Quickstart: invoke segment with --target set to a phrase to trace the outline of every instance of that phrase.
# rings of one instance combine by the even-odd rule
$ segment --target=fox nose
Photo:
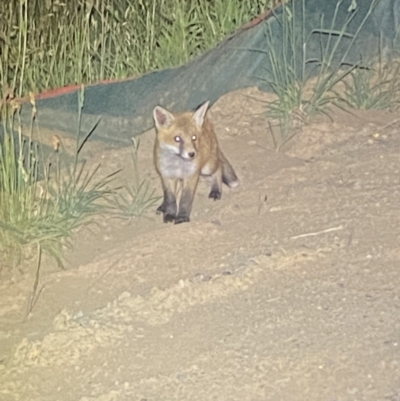
[[[188,155],[190,158],[194,158],[195,154],[195,152],[189,152]]]

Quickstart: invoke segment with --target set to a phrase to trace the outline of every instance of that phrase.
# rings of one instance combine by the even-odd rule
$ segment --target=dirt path
[[[234,401],[301,400],[341,401],[346,400],[400,401],[400,124],[394,115],[378,113],[360,113],[356,116],[338,114],[334,123],[314,122],[281,153],[273,152],[261,105],[237,92],[222,98],[212,110],[212,116],[223,148],[238,171],[243,184],[236,190],[224,189],[222,201],[214,202],[207,199],[207,186],[203,183],[198,190],[191,224],[165,225],[151,212],[148,217],[130,222],[103,219],[98,227],[78,233],[75,250],[67,255],[68,269],[64,271],[45,271],[41,281],[41,294],[30,318],[21,323],[30,280],[4,283],[0,294],[0,399],[6,401],[89,401],[230,400]],[[129,157],[129,149],[107,149],[95,143],[86,155],[108,160],[107,169],[115,169]],[[143,137],[140,160],[144,173],[158,188],[159,184],[151,163],[152,132]]]

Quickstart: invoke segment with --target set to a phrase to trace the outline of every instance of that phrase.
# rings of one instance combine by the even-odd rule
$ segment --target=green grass
[[[23,136],[17,107],[5,104],[2,108],[3,135],[0,144],[0,266],[17,264],[34,249],[38,248],[45,253],[53,256],[62,266],[62,249],[77,227],[86,223],[91,216],[105,210],[101,201],[110,195],[112,191],[107,187],[112,177],[96,179],[97,168],[90,172],[79,160],[81,146],[79,142],[82,137],[78,131],[75,163],[71,166],[63,166],[57,150],[46,158],[43,153],[40,145],[34,142],[35,114],[32,115],[32,123],[28,137]]]
[[[45,156],[40,145],[33,140],[39,129],[35,117],[36,109],[33,102],[32,123],[27,137],[23,136],[19,116],[19,108],[14,102],[2,105],[3,134],[0,143],[0,269],[5,266],[14,266],[31,255],[41,259],[42,254],[51,255],[62,267],[63,261],[63,249],[69,242],[76,228],[85,224],[89,224],[94,216],[99,214],[129,218],[141,216],[161,198],[155,196],[148,182],[140,178],[138,163],[139,140],[133,138],[131,182],[123,187],[116,188],[114,179],[119,170],[105,177],[99,177],[100,164],[90,169],[80,158],[81,151],[92,131],[82,136],[80,125],[84,103],[84,93],[83,88],[79,95],[79,109],[75,158],[73,163],[66,163],[60,157],[58,143],[54,148],[53,153]],[[37,269],[38,273],[41,265],[38,261]]]
[[[121,78],[181,64],[219,43],[227,35],[264,10],[273,0],[140,0],[83,0],[62,2],[58,0],[9,0],[0,2],[0,90],[10,86],[18,96],[68,84],[78,84],[113,78]]]
[[[298,121],[303,123],[306,116],[304,110],[306,102],[304,98],[304,87],[307,79],[305,72],[306,63],[304,49],[300,50],[300,55],[297,46],[297,41],[295,29],[295,24],[297,17],[295,12],[294,3],[291,5],[284,5],[281,19],[278,19],[282,30],[282,46],[278,47],[274,41],[274,35],[272,31],[271,24],[267,25],[267,29],[265,35],[267,43],[266,50],[262,51],[268,59],[271,69],[270,73],[271,78],[266,81],[271,87],[277,98],[275,101],[270,102],[267,106],[267,112],[271,119],[279,120],[279,135],[271,129],[276,149],[289,139],[290,132]],[[305,43],[304,32],[304,27],[302,30],[302,42]],[[299,68],[298,60],[300,56],[302,60]]]
[[[330,106],[337,103],[336,86],[352,73],[359,66],[347,64],[347,57],[352,48],[354,43],[377,1],[372,1],[368,12],[354,34],[348,34],[347,29],[357,12],[357,4],[353,11],[348,13],[339,30],[333,28],[337,25],[339,7],[343,6],[343,0],[337,1],[330,27],[324,28],[324,17],[321,16],[320,27],[312,30],[306,37],[305,28],[305,0],[297,0],[302,2],[302,15],[297,14],[293,3],[283,6],[283,12],[278,18],[282,34],[282,45],[278,46],[274,40],[274,35],[269,24],[265,33],[267,45],[265,49],[247,49],[249,50],[264,53],[271,67],[267,72],[269,77],[266,81],[272,89],[276,96],[276,100],[267,104],[267,111],[269,118],[278,122],[277,127],[270,123],[270,127],[275,145],[278,149],[297,133],[299,127],[308,122],[310,117],[320,113],[330,116]],[[319,59],[309,59],[307,50],[310,39],[317,35],[319,36],[321,53]],[[311,70],[317,73],[311,88],[309,84]],[[339,46],[346,40],[345,52],[338,53]],[[302,26],[301,32],[296,31],[295,26]]]
[[[163,197],[155,196],[155,190],[151,189],[148,181],[140,178],[140,170],[138,167],[138,154],[140,143],[140,139],[136,138],[132,138],[132,171],[130,175],[131,179],[129,183],[120,188],[118,192],[114,194],[112,201],[109,203],[113,214],[117,216],[129,218],[142,216],[146,210],[153,207]]]
[[[393,111],[399,108],[400,100],[400,65],[399,61],[393,60],[384,63],[380,59],[378,62],[366,67],[359,67],[353,70],[347,79],[343,81],[344,90],[341,94],[337,93],[338,101],[339,106],[362,110],[368,110],[372,109]]]

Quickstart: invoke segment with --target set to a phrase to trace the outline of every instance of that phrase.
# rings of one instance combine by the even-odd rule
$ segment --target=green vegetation
[[[18,96],[34,91],[63,86],[67,84],[81,84],[105,79],[131,76],[184,63],[193,57],[214,46],[238,27],[263,11],[273,1],[269,0],[185,0],[83,0],[73,1],[51,0],[9,0],[0,2],[0,88],[11,87]]]
[[[347,79],[343,80],[344,90],[342,94],[337,94],[339,100],[338,105],[341,107],[347,107],[364,110],[374,109],[381,110],[388,110],[392,111],[398,107],[400,102],[400,63],[394,59],[388,62],[379,61],[367,67],[359,67],[353,70]]]
[[[352,48],[354,43],[377,1],[372,1],[368,12],[354,34],[348,34],[347,29],[357,12],[357,3],[343,22],[340,30],[334,29],[338,21],[338,12],[344,0],[337,0],[335,11],[329,29],[324,28],[323,17],[321,17],[320,27],[315,29],[306,37],[305,30],[305,0],[297,0],[302,2],[302,15],[297,15],[293,2],[283,7],[283,12],[278,18],[282,32],[282,46],[277,46],[270,24],[266,32],[267,50],[249,49],[253,51],[258,51],[265,54],[271,66],[270,77],[267,81],[278,99],[267,105],[268,115],[278,123],[278,128],[270,127],[277,150],[294,135],[297,128],[308,121],[310,117],[320,113],[330,116],[329,107],[334,104],[339,104],[339,98],[335,90],[339,83],[344,83],[346,90],[340,102],[350,107],[359,107],[364,101],[371,105],[383,105],[386,100],[393,100],[394,95],[398,90],[388,86],[387,74],[382,74],[378,84],[372,84],[370,77],[366,77],[361,66],[347,64],[347,57]],[[319,59],[308,59],[307,48],[310,37],[319,35],[320,41],[321,55]],[[309,84],[311,71],[318,72],[312,86]],[[353,80],[353,86],[346,79],[349,75]],[[295,28],[302,27],[300,36]],[[343,45],[345,49],[339,53],[338,48]],[[371,97],[367,101],[366,96]]]
[[[123,217],[139,217],[159,200],[150,189],[148,181],[140,179],[138,165],[139,140],[133,138],[132,157],[132,182],[121,188],[110,188],[118,171],[104,178],[97,178],[100,165],[90,169],[80,159],[80,153],[92,131],[83,136],[80,129],[84,97],[83,87],[80,93],[76,148],[74,162],[68,164],[60,158],[59,143],[55,140],[53,153],[45,156],[40,145],[33,141],[34,132],[37,128],[35,117],[36,109],[32,98],[33,109],[32,122],[28,137],[23,136],[18,111],[18,106],[13,102],[3,105],[3,138],[0,142],[0,266],[19,263],[22,258],[33,252],[40,260],[42,252],[54,257],[62,267],[62,249],[73,234],[73,230],[81,225],[89,223],[92,217],[101,213]]]
[[[36,247],[42,251],[54,257],[62,265],[62,249],[63,241],[71,237],[73,229],[87,222],[87,218],[101,211],[103,207],[100,201],[111,193],[107,187],[111,177],[95,181],[96,169],[89,173],[79,161],[79,154],[85,139],[77,132],[77,144],[75,161],[72,166],[64,166],[59,157],[58,146],[46,159],[40,146],[32,140],[35,126],[35,115],[32,115],[32,123],[28,137],[23,137],[19,119],[18,108],[12,104],[2,106],[3,137],[0,146],[0,267],[9,262],[18,263],[26,251]],[[83,91],[81,101],[83,105]]]
[[[156,190],[151,190],[149,186],[149,182],[140,178],[140,175],[138,165],[138,152],[140,144],[140,139],[136,138],[132,138],[132,166],[133,168],[131,176],[131,181],[120,189],[118,193],[114,195],[111,204],[112,209],[114,214],[121,217],[128,217],[128,218],[141,216],[146,210],[154,206],[162,198],[154,195]]]

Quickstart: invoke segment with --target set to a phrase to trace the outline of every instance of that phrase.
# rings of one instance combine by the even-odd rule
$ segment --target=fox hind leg
[[[222,171],[220,167],[212,176],[211,180],[212,178],[211,190],[209,194],[209,198],[216,200],[217,200],[221,199],[222,191]]]
[[[234,188],[238,186],[240,182],[232,166],[222,152],[220,152],[220,157],[222,164],[222,182],[231,188]]]

